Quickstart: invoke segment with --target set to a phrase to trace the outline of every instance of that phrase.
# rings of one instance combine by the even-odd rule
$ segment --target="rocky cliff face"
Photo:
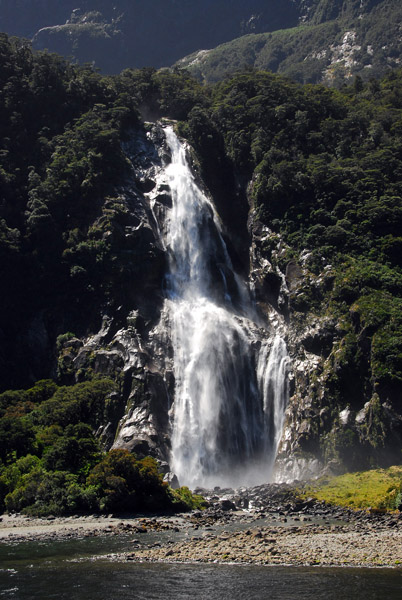
[[[159,127],[152,127],[148,133],[136,132],[124,147],[132,165],[131,178],[119,191],[120,197],[131,212],[131,222],[125,223],[124,234],[135,272],[133,289],[128,285],[123,304],[116,313],[104,315],[101,329],[95,334],[83,339],[72,338],[64,342],[58,357],[59,375],[78,381],[90,371],[94,373],[110,376],[120,383],[118,393],[122,415],[120,423],[106,423],[99,434],[106,448],[127,448],[140,454],[151,453],[163,461],[167,459],[169,448],[169,428],[168,413],[171,402],[172,386],[172,354],[171,343],[167,333],[169,329],[163,296],[163,279],[166,267],[162,232],[166,209],[170,201],[168,194],[155,183],[166,151],[162,132]]]
[[[348,374],[341,354],[345,352],[342,325],[323,304],[326,290],[333,284],[332,265],[323,263],[321,273],[315,276],[310,269],[308,251],[290,260],[286,258],[288,249],[281,238],[259,220],[250,200],[248,221],[249,261],[247,274],[243,259],[240,264],[254,294],[257,311],[269,330],[281,336],[286,342],[290,357],[290,397],[278,456],[275,476],[279,480],[301,479],[317,475],[327,469],[337,472],[362,465],[370,467],[370,459],[385,463],[397,459],[401,442],[402,419],[392,408],[385,394],[360,389],[355,372]],[[157,125],[149,125],[146,132],[135,133],[124,148],[132,164],[131,178],[119,192],[130,204],[136,222],[126,225],[124,236],[137,244],[138,253],[132,257],[139,275],[137,289],[127,289],[126,301],[115,314],[105,314],[100,331],[84,339],[68,339],[59,353],[59,371],[78,381],[89,372],[112,376],[119,384],[120,422],[106,423],[98,433],[106,447],[126,448],[139,454],[153,454],[163,463],[169,462],[171,433],[170,412],[174,398],[173,352],[168,311],[163,290],[167,264],[165,245],[166,219],[171,206],[169,186],[160,183],[160,173],[170,159],[162,128]],[[236,259],[234,248],[239,241],[238,235],[231,236],[231,218],[228,213],[222,222],[228,249]],[[141,264],[140,247],[145,251],[146,260]],[[344,386],[340,395],[338,378]],[[242,201],[248,203],[245,192]],[[239,252],[244,257],[245,248]]]
[[[66,339],[60,348],[58,363],[59,374],[67,381],[79,381],[91,373],[112,377],[119,385],[117,393],[120,409],[120,422],[105,423],[98,433],[106,448],[126,448],[139,454],[153,454],[164,464],[170,459],[171,429],[170,411],[174,398],[175,383],[174,378],[172,338],[170,316],[163,290],[167,265],[165,244],[167,215],[172,203],[169,187],[160,176],[170,159],[162,128],[158,125],[149,125],[147,132],[133,132],[130,142],[125,144],[125,151],[132,165],[131,177],[119,192],[122,199],[130,205],[136,225],[126,224],[124,237],[139,240],[146,256],[149,249],[154,249],[154,259],[141,264],[141,256],[131,255],[138,271],[141,288],[127,291],[126,301],[118,310],[104,315],[101,329],[95,334],[82,339],[72,338]],[[267,262],[254,244],[255,255],[250,277],[260,303],[260,316],[254,323],[239,316],[236,320],[246,328],[254,341],[251,345],[257,353],[267,335],[272,337],[270,348],[276,335],[288,336],[283,313],[287,303],[285,278],[278,272],[266,272]],[[229,250],[236,260],[235,240],[231,240],[230,223],[223,223]],[[229,293],[239,293],[236,284],[229,279],[233,274],[228,272],[224,277]],[[270,292],[270,277],[279,287],[279,298],[276,289]],[[217,289],[222,283],[220,274],[216,280]],[[264,330],[258,326],[259,319],[266,324]]]
[[[402,438],[402,418],[397,409],[398,403],[389,391],[367,383],[368,375],[356,369],[347,355],[347,340],[341,317],[327,306],[328,291],[333,284],[334,276],[332,267],[323,260],[322,272],[314,276],[309,263],[310,255],[308,251],[301,252],[297,260],[281,260],[286,254],[286,246],[277,234],[262,225],[252,210],[250,216],[251,247],[250,276],[256,290],[257,305],[285,336],[291,360],[291,391],[282,438],[277,459],[276,476],[279,480],[305,479],[326,472],[339,473],[380,464],[387,465],[399,461]],[[369,364],[369,346],[364,341],[364,334],[356,322],[356,332],[360,337],[359,349],[361,364]]]

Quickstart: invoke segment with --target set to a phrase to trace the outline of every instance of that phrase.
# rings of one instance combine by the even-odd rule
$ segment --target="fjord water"
[[[218,217],[212,204],[197,184],[186,159],[185,148],[170,127],[166,129],[166,137],[171,153],[171,161],[166,173],[172,196],[172,207],[169,218],[166,245],[169,254],[170,266],[167,282],[174,354],[175,392],[173,412],[172,453],[171,466],[181,484],[191,486],[251,485],[269,480],[280,439],[288,394],[287,373],[288,357],[284,341],[259,322],[248,289],[234,270],[222,235]]]
[[[238,600],[242,599],[303,600],[347,600],[353,599],[376,600],[400,600],[402,590],[402,574],[400,570],[308,567],[269,567],[229,565],[197,565],[118,562],[109,559],[90,557],[91,553],[97,554],[125,550],[129,547],[129,540],[105,538],[70,542],[37,543],[31,542],[12,546],[6,545],[0,546],[0,597],[9,600],[111,600],[118,598],[126,600],[179,599]]]

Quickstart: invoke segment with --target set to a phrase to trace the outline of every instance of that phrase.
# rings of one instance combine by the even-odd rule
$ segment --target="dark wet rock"
[[[236,505],[231,501],[227,499],[219,502],[218,505],[221,510],[226,511],[234,510],[236,509]]]
[[[177,489],[181,486],[180,485],[179,481],[175,473],[169,472],[167,472],[162,480],[168,483],[172,489]]]

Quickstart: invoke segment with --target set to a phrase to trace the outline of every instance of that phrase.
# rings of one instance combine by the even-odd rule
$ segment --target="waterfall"
[[[265,430],[269,433],[268,437],[272,442],[271,447],[272,451],[272,465],[279,446],[284,420],[284,416],[288,398],[288,378],[287,374],[289,362],[286,345],[282,338],[276,336],[271,349],[266,344],[260,353],[258,363],[257,374],[264,405]]]
[[[288,393],[287,380],[287,355],[285,342],[277,336],[272,343],[272,336],[256,322],[254,309],[246,286],[234,272],[214,207],[196,183],[187,162],[185,148],[169,126],[165,136],[173,158],[165,171],[172,196],[172,206],[168,220],[166,242],[170,263],[166,286],[171,325],[174,357],[175,391],[172,409],[171,468],[177,474],[181,485],[210,487],[216,485],[251,485],[269,480],[281,434]]]

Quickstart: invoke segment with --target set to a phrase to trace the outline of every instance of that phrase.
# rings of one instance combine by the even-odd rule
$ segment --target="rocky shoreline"
[[[116,535],[121,534],[126,526],[125,522],[120,519],[106,517],[94,515],[90,516],[58,517],[49,517],[41,518],[29,517],[19,514],[5,514],[0,517],[0,544],[9,543],[15,544],[17,543],[35,541],[57,541],[102,535]]]
[[[369,528],[365,525],[345,526],[319,526],[311,525],[296,527],[261,527],[230,533],[225,531],[218,535],[207,533],[201,537],[195,536],[191,540],[149,549],[139,549],[126,555],[126,560],[139,561],[222,563],[272,565],[312,566],[317,565],[326,566],[385,567],[402,567],[402,520],[397,530],[377,527]]]
[[[367,510],[356,511],[326,505],[313,499],[301,500],[295,496],[292,486],[270,484],[250,489],[243,489],[234,493],[222,489],[209,499],[212,505],[207,511],[193,513],[191,519],[197,531],[184,540],[144,549],[139,547],[124,556],[129,561],[251,564],[266,565],[382,567],[402,568],[402,513],[383,513]],[[214,531],[212,526],[217,523],[221,524],[221,531]],[[238,508],[245,505],[248,512],[239,512]]]
[[[272,484],[251,489],[229,490],[201,490],[210,503],[207,510],[171,516],[98,516],[48,517],[44,519],[31,518],[21,515],[3,515],[0,520],[0,543],[13,544],[34,541],[56,541],[101,536],[124,536],[130,542],[130,551],[107,556],[110,560],[145,562],[206,563],[313,566],[391,567],[402,569],[402,513],[380,513],[373,511],[357,511],[329,506],[311,499],[301,500],[294,495],[291,486]]]

